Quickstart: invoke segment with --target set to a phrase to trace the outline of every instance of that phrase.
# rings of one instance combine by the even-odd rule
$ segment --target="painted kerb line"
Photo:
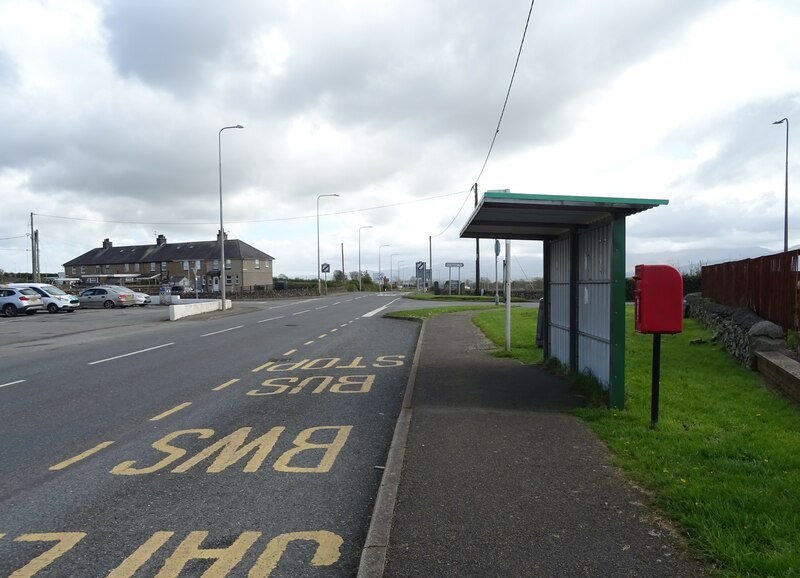
[[[169,346],[174,345],[174,342],[170,342],[165,344],[141,350],[117,356],[109,358],[88,363],[88,365],[93,365],[102,363],[142,353],[147,352]]]

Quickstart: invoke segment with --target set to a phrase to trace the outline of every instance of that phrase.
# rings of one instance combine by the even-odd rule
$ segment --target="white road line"
[[[315,310],[319,310],[329,307],[326,305],[324,306],[316,307]]]
[[[278,317],[274,317],[262,320],[257,322],[258,323],[262,323],[270,321],[284,318],[286,316],[276,316]]]
[[[333,306],[341,304],[341,300],[340,302],[336,302],[332,304],[335,305]]]
[[[88,365],[93,365],[102,363],[142,353],[158,349],[169,346],[174,345],[174,342],[168,343],[153,347],[113,357],[92,362],[88,363]]]
[[[304,310],[302,311],[296,312],[292,314],[294,316],[306,313],[312,311],[310,310]]]
[[[244,327],[243,325],[239,325],[241,326],[237,326],[221,330],[214,332],[201,335],[201,337],[211,336],[214,335],[226,332],[231,331]]]
[[[23,383],[27,380],[22,379],[24,380],[19,380],[3,384],[0,385],[0,388],[9,386],[21,383]]]
[[[362,316],[363,317],[371,317],[379,313],[385,309],[394,302],[399,300],[399,298],[393,300],[385,305],[367,313]]]

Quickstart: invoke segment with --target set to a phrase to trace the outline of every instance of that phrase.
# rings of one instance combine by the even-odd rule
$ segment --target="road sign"
[[[419,279],[424,279],[425,272],[426,268],[426,263],[424,262],[416,262],[416,278]]]
[[[455,267],[459,268],[464,266],[464,263],[456,262],[449,262],[445,263],[445,266],[449,268],[450,267]]]
[[[330,264],[326,263],[322,263],[321,266],[321,272],[325,273],[329,273],[330,271]]]

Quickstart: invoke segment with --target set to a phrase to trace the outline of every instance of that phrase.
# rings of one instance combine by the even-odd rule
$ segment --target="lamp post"
[[[358,234],[358,264],[359,286],[359,291],[362,291],[362,282],[361,259],[361,229],[374,228],[371,226],[363,226],[359,227]]]
[[[789,121],[787,117],[772,123],[778,125],[779,124],[786,123],[786,136],[785,159],[785,192],[784,239],[784,252],[788,252],[788,157],[789,135]]]
[[[317,262],[318,284],[318,295],[322,295],[321,290],[321,275],[320,246],[319,223],[319,199],[323,197],[338,197],[338,194],[322,194],[317,196],[316,207],[316,221],[317,243],[317,254],[318,258]]]
[[[403,270],[402,266],[404,265],[404,261],[399,259],[398,264],[398,274],[399,282],[402,283],[403,279],[403,275],[402,270]]]
[[[379,246],[379,261],[378,274],[380,278],[380,290],[382,293],[383,289],[383,278],[381,268],[381,249],[385,247],[390,247],[390,245],[386,244]]]
[[[226,308],[226,290],[225,261],[225,254],[224,250],[225,238],[223,223],[222,179],[221,146],[221,132],[227,129],[243,129],[243,125],[238,125],[227,126],[220,129],[218,135],[219,171],[219,190],[220,234],[220,275],[221,297],[221,308],[224,312]]]
[[[399,256],[399,254],[391,254],[390,257],[390,288],[392,288],[393,284],[393,266],[392,261],[394,256]]]

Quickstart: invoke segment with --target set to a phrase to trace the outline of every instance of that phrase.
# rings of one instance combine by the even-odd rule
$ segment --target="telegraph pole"
[[[474,295],[480,295],[480,253],[479,238],[476,238],[476,247],[475,286]],[[478,204],[478,185],[476,182],[474,185],[474,190],[475,208]]]

